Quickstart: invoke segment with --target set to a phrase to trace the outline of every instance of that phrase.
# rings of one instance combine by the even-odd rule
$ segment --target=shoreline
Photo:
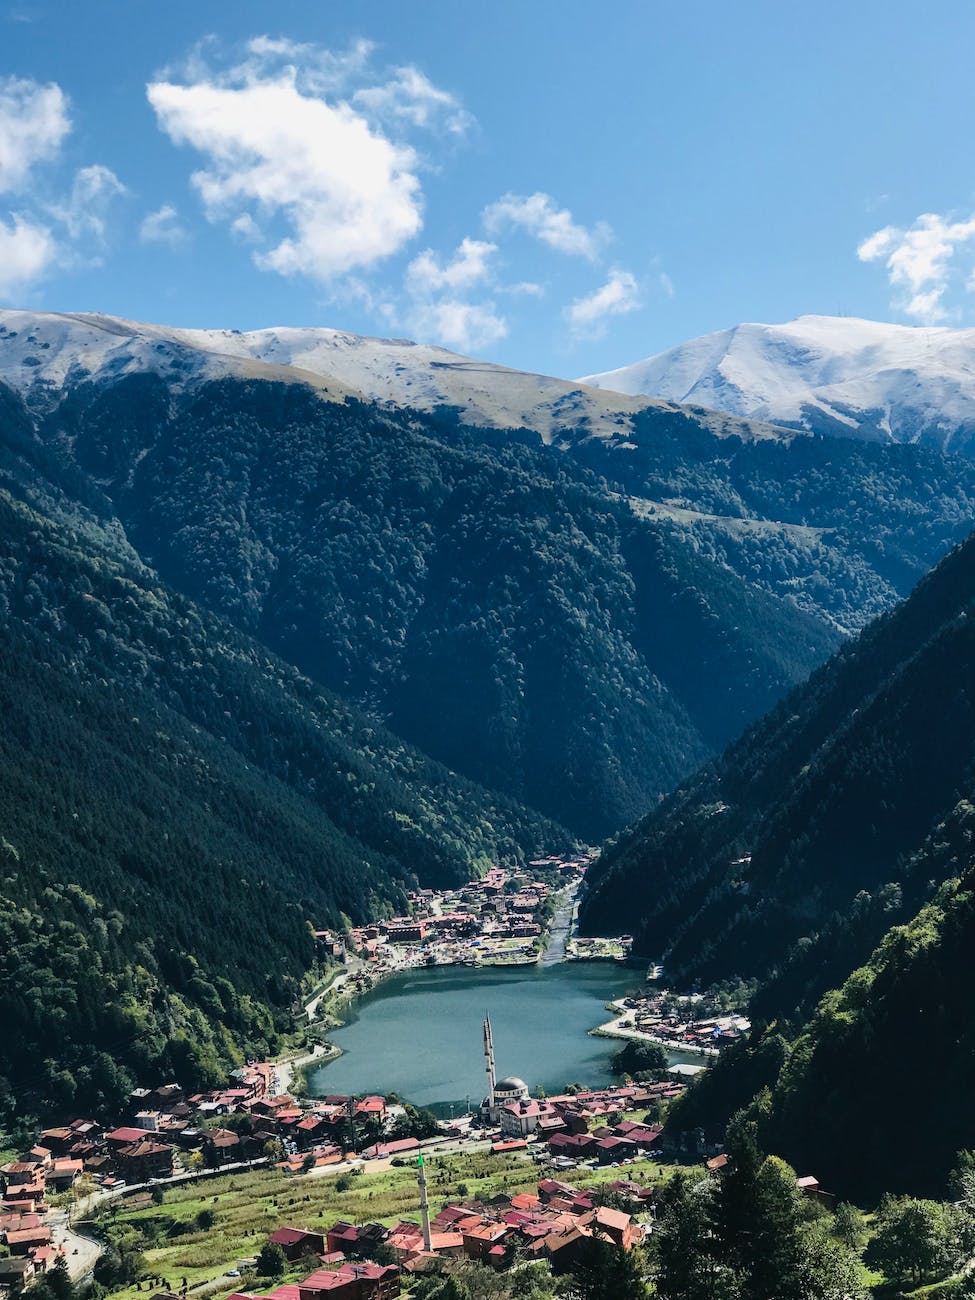
[[[462,958],[430,964],[410,962],[401,966],[371,966],[362,962],[352,969],[342,967],[303,1005],[302,1012],[307,1018],[306,1033],[317,1029],[324,1035],[347,1026],[350,1009],[394,976],[427,970],[450,969],[492,970],[539,968],[580,963],[601,963],[622,967],[630,964],[626,955],[567,952],[566,947],[573,934],[579,888],[575,885],[559,892],[559,901],[548,928],[540,937],[537,950],[530,956],[522,950],[508,958],[504,953]],[[308,1095],[308,1076],[344,1055],[342,1047],[327,1038],[315,1044],[310,1052],[280,1060],[289,1081],[296,1082],[304,1096]],[[597,1026],[586,1031],[587,1035],[613,1037],[612,1026]],[[549,956],[553,948],[559,954],[553,961]]]
[[[692,1043],[684,1043],[640,1030],[625,1027],[620,1023],[626,1016],[626,1012],[620,1011],[619,1001],[607,1004],[607,1009],[621,1012],[614,1018],[590,1031],[591,1036],[653,1043],[668,1049],[707,1058],[716,1058],[721,1054],[717,1048],[711,1048]]]

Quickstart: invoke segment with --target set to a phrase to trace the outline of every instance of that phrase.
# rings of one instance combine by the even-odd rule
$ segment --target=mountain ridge
[[[0,309],[0,378],[34,405],[62,388],[87,380],[117,379],[127,374],[154,371],[171,379],[264,378],[306,383],[334,402],[353,397],[423,410],[453,409],[466,423],[512,429],[529,428],[547,443],[569,428],[584,434],[623,443],[633,415],[649,407],[670,411],[672,403],[582,388],[575,382],[499,365],[410,340],[362,336],[331,328],[272,327],[245,332],[233,329],[187,329],[133,321],[97,313],[45,313]],[[732,433],[759,438],[790,438],[796,434],[735,420]],[[702,412],[701,417],[716,436],[723,436],[729,425],[719,414]]]
[[[250,357],[248,337],[224,331],[216,344],[249,352],[210,369],[210,353],[187,347],[167,329],[90,317],[8,315],[0,336],[0,376],[14,371],[30,409],[7,425],[8,449],[105,524],[114,519],[128,545],[177,590],[221,615],[454,770],[533,805],[592,842],[641,813],[818,663],[849,633],[892,603],[970,527],[975,514],[975,468],[926,448],[882,447],[771,430],[669,404],[642,405],[611,437],[594,436],[586,416],[563,411],[558,439],[547,444],[538,429],[475,425],[454,403],[424,411],[352,395],[329,378]],[[486,367],[509,399],[508,370]],[[374,343],[332,333],[346,351]]]
[[[901,325],[855,318],[806,315],[782,324],[744,323],[693,339],[629,365],[584,377],[579,382],[632,395],[642,394],[692,404],[815,433],[880,441],[918,442],[969,455],[975,442],[975,330]]]

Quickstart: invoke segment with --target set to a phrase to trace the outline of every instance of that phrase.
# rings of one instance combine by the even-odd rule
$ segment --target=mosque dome
[[[522,1093],[527,1096],[529,1092],[528,1085],[521,1079],[515,1076],[508,1076],[498,1081],[495,1086],[495,1093]]]

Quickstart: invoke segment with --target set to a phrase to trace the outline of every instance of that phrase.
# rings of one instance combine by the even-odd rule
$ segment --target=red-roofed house
[[[358,1240],[358,1230],[356,1226],[344,1221],[339,1221],[326,1231],[326,1243],[329,1252],[344,1251],[355,1248]]]
[[[404,1155],[419,1149],[421,1143],[415,1138],[407,1138],[385,1143],[377,1143],[365,1149],[361,1154],[365,1159],[385,1158],[398,1155]]]
[[[355,1105],[356,1116],[371,1116],[379,1120],[385,1120],[387,1112],[387,1104],[384,1097],[377,1095],[373,1095],[358,1100]]]
[[[122,1126],[105,1135],[105,1140],[110,1149],[117,1149],[145,1138],[145,1130],[140,1128]]]
[[[269,1241],[280,1246],[288,1260],[294,1262],[307,1255],[321,1255],[325,1253],[326,1243],[323,1233],[292,1227],[283,1227],[270,1234]]]
[[[144,1181],[153,1177],[169,1177],[173,1170],[173,1157],[172,1148],[151,1138],[144,1136],[139,1140],[118,1149],[115,1154],[115,1159],[119,1172],[130,1182]]]
[[[601,1205],[594,1210],[590,1224],[600,1235],[608,1237],[617,1245],[627,1251],[643,1240],[643,1229],[632,1221],[630,1214]]]
[[[47,1170],[47,1177],[56,1190],[68,1190],[83,1171],[83,1163],[82,1159],[58,1158],[52,1161]]]
[[[47,1245],[51,1242],[51,1229],[45,1226],[38,1226],[29,1228],[10,1230],[5,1234],[7,1244],[12,1254],[19,1255],[31,1253],[34,1249]]]
[[[612,1136],[598,1139],[595,1144],[595,1155],[601,1164],[609,1164],[633,1157],[637,1151],[636,1144],[627,1138]]]
[[[299,1300],[390,1300],[400,1294],[401,1288],[399,1269],[392,1265],[384,1266],[369,1262],[357,1263],[347,1263],[334,1270],[318,1270],[298,1286]]]

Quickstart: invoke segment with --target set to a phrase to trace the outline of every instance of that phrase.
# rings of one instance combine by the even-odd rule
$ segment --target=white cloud
[[[353,96],[353,103],[374,115],[377,119],[394,124],[398,123],[421,129],[443,129],[455,136],[463,135],[475,121],[453,94],[435,86],[422,72],[412,65],[396,68],[390,79],[383,84],[361,88]]]
[[[420,184],[415,174],[416,156],[410,148],[392,143],[346,103],[333,104],[301,92],[292,73],[286,71],[274,80],[253,79],[240,86],[223,86],[212,80],[183,85],[159,81],[148,86],[148,97],[161,126],[175,143],[192,145],[206,156],[208,166],[192,175],[209,220],[238,220],[240,216],[283,217],[291,231],[271,248],[254,253],[257,266],[287,275],[303,274],[324,282],[357,268],[366,268],[402,248],[422,227]]]
[[[0,193],[17,194],[16,209],[0,215],[0,294],[7,296],[22,292],[55,267],[75,267],[90,257],[91,246],[103,247],[111,204],[126,188],[109,168],[94,163],[76,171],[67,190],[54,188],[41,169],[59,162],[63,143],[72,128],[66,95],[56,83],[44,85],[28,78],[0,77]]]
[[[481,350],[507,335],[507,322],[491,301],[472,302],[465,296],[473,289],[489,284],[492,279],[491,261],[498,248],[495,244],[465,237],[449,259],[440,258],[432,249],[425,250],[409,263],[404,279],[404,288],[409,301],[404,322],[418,337],[465,351]]]
[[[249,213],[243,213],[231,222],[230,229],[233,237],[243,243],[259,243],[265,238],[259,225]]]
[[[8,298],[22,291],[49,270],[56,261],[58,249],[50,230],[46,227],[26,220],[15,214],[9,223],[0,218],[0,297]]]
[[[577,223],[568,209],[558,207],[554,199],[545,193],[538,192],[529,196],[507,194],[484,209],[483,220],[487,232],[496,234],[512,226],[522,229],[555,250],[568,255],[580,256],[594,262],[598,260],[602,249],[612,236],[611,228],[605,223],[599,223],[591,229]]]
[[[574,300],[565,310],[564,314],[574,335],[599,338],[605,331],[607,317],[629,313],[639,308],[641,301],[638,282],[631,272],[620,269],[611,271],[606,282],[591,294]]]
[[[66,96],[57,84],[42,85],[30,79],[8,76],[0,79],[0,192],[19,191],[25,184],[34,165],[55,158],[71,127]]]
[[[66,200],[52,206],[51,210],[64,224],[70,237],[76,241],[88,237],[100,245],[105,242],[108,217],[114,200],[128,192],[115,173],[98,163],[80,169],[75,175],[71,190]]]
[[[504,338],[508,331],[507,321],[497,314],[492,303],[473,303],[451,299],[442,299],[434,302],[419,304],[414,307],[409,319],[410,325],[419,338],[436,340],[446,346],[468,352],[481,350]]]
[[[944,296],[957,272],[956,255],[975,240],[975,217],[956,222],[933,212],[920,215],[910,229],[887,226],[873,233],[857,247],[857,256],[864,262],[882,261],[887,268],[889,284],[899,291],[896,304],[906,314],[924,323],[932,324],[947,318],[949,314],[944,302]]]
[[[497,249],[496,245],[488,242],[464,238],[450,261],[442,263],[433,250],[427,249],[411,262],[407,270],[406,281],[408,291],[415,295],[427,295],[445,290],[456,292],[484,282],[489,277],[489,261]]]
[[[419,69],[412,64],[381,70],[371,67],[377,46],[366,38],[357,40],[345,50],[335,51],[317,44],[261,35],[246,42],[244,58],[229,74],[242,82],[273,78],[288,70],[302,94],[348,99],[352,106],[375,122],[394,129],[403,127],[442,131],[455,135],[464,134],[475,121],[454,94],[437,86]],[[189,81],[208,77],[202,46],[187,64]]]
[[[519,281],[503,287],[503,292],[513,296],[531,297],[538,298],[544,297],[545,293],[545,288],[539,283],[528,281]]]
[[[176,248],[186,243],[189,237],[188,232],[180,223],[177,209],[171,204],[163,204],[160,208],[146,215],[140,225],[139,234],[140,242],[148,244],[163,244]]]
[[[436,86],[417,67],[374,68],[375,45],[363,39],[340,51],[290,39],[260,35],[247,42],[237,60],[217,69],[210,61],[217,43],[210,38],[195,49],[179,73],[160,74],[146,89],[159,124],[174,143],[193,147],[205,160],[192,177],[209,221],[226,221],[235,239],[254,244],[255,265],[285,275],[306,275],[337,289],[338,278],[365,271],[404,248],[423,227],[423,199],[419,174],[426,163],[405,136],[420,129],[459,136],[473,120],[453,93]]]
[[[246,80],[262,79],[274,75],[286,67],[293,72],[300,91],[314,95],[342,95],[368,74],[369,64],[376,47],[374,43],[365,39],[356,40],[347,50],[335,51],[316,44],[260,35],[246,43],[246,59],[230,74]],[[200,79],[208,74],[204,64],[198,62],[195,71],[191,68],[191,79]]]

